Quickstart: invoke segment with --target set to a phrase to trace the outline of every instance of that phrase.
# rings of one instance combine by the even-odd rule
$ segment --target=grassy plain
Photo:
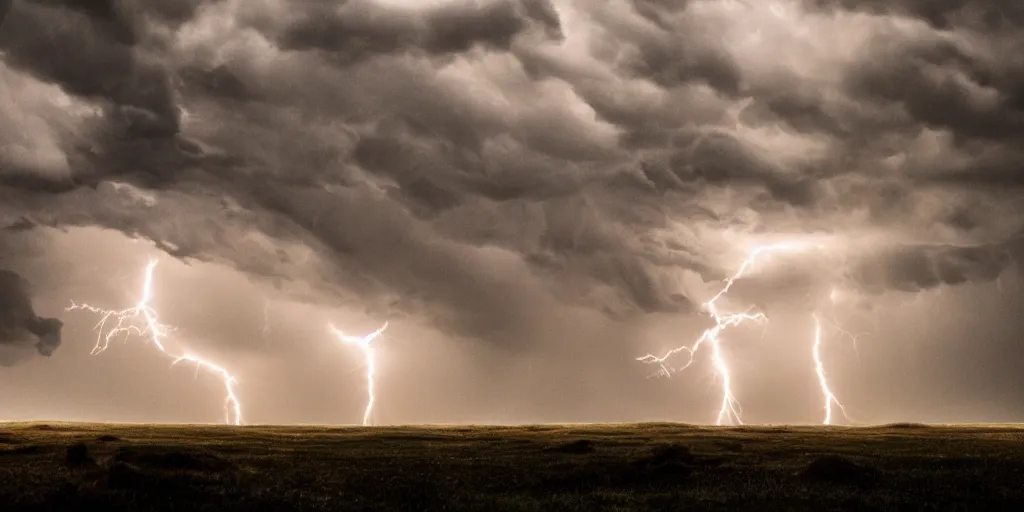
[[[354,428],[0,423],[0,510],[48,510],[327,511],[518,511],[773,510],[1024,510],[1024,427],[995,426],[769,427],[714,428],[674,424],[587,425],[501,427],[477,426]]]

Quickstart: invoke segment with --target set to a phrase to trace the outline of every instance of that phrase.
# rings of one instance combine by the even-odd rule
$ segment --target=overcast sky
[[[801,243],[808,248],[761,257],[720,305],[729,312],[764,312],[770,320],[726,330],[720,345],[745,422],[819,423],[824,404],[812,358],[813,314],[826,318],[821,356],[831,387],[853,422],[1024,421],[1024,238],[1024,7],[1006,0],[341,0],[0,0],[0,419],[184,422],[222,422],[224,390],[216,375],[164,358],[142,337],[117,338],[106,352],[92,356],[97,315],[64,309],[74,301],[110,309],[130,308],[141,298],[145,265],[156,257],[152,304],[163,322],[177,327],[167,342],[233,372],[246,423],[359,423],[366,394],[361,352],[334,339],[327,325],[362,335],[391,322],[378,346],[376,423],[502,423],[667,420],[714,424],[723,389],[707,346],[696,352],[692,366],[665,379],[636,358],[691,343],[713,324],[704,305],[760,243]]]

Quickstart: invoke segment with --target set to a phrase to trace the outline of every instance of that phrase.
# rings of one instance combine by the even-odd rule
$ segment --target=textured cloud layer
[[[0,31],[1,120],[18,130],[0,130],[0,218],[8,225],[98,225],[153,239],[173,255],[225,263],[261,277],[313,287],[327,299],[424,315],[446,331],[498,343],[533,339],[568,309],[596,310],[613,319],[694,310],[706,297],[705,282],[726,276],[757,241],[813,234],[830,239],[828,253],[845,262],[840,272],[823,276],[866,292],[910,291],[996,278],[1020,253],[1024,92],[1020,10],[998,2],[911,2],[564,0],[396,2],[357,0],[342,2],[112,0],[104,2],[24,0],[9,8]]]
[[[19,275],[6,270],[0,270],[0,344],[6,348],[26,345],[30,346],[34,345],[40,355],[51,356],[61,342],[62,321],[52,318],[41,318],[34,312],[27,282]],[[24,354],[4,351],[0,353],[0,364],[8,365],[17,361]]]

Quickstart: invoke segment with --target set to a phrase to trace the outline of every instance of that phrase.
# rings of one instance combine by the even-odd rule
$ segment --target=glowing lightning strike
[[[821,391],[823,395],[825,403],[825,417],[823,421],[823,425],[830,425],[832,421],[832,405],[834,404],[839,407],[844,416],[846,416],[845,408],[832,392],[829,386],[820,352],[822,341],[822,322],[818,315],[814,313],[814,341],[812,350],[815,366],[815,370]]]
[[[346,344],[354,344],[358,346],[363,353],[366,366],[367,393],[368,397],[363,417],[363,426],[369,426],[375,399],[375,352],[371,344],[379,336],[388,328],[388,322],[385,322],[380,328],[367,336],[361,337],[348,336],[334,326],[329,324],[329,327],[340,341]]]
[[[150,304],[153,293],[153,276],[157,261],[151,259],[146,268],[145,280],[141,299],[134,307],[122,310],[106,310],[86,304],[78,304],[73,301],[66,311],[88,311],[102,316],[94,328],[98,332],[96,344],[91,351],[91,355],[96,355],[105,351],[116,336],[125,335],[125,340],[132,335],[145,336],[165,356],[172,358],[171,366],[183,361],[194,362],[198,369],[203,368],[221,377],[226,391],[225,410],[225,423],[241,425],[242,419],[240,402],[235,392],[236,379],[224,368],[189,353],[178,356],[172,355],[161,341],[173,332],[173,328],[160,323],[156,312]],[[145,326],[141,328],[133,322],[141,316]],[[114,325],[110,330],[106,330],[107,322],[114,321]]]
[[[722,382],[722,400],[716,421],[716,425],[729,424],[742,424],[740,406],[733,393],[731,385],[732,378],[721,349],[721,333],[726,329],[750,321],[765,321],[768,317],[761,312],[753,313],[747,311],[736,313],[726,313],[719,310],[718,301],[727,294],[737,280],[744,276],[760,256],[781,252],[802,252],[812,248],[821,248],[817,245],[805,243],[779,243],[757,246],[752,250],[736,272],[725,281],[725,286],[703,305],[716,324],[707,330],[690,346],[681,346],[670,350],[660,357],[650,353],[636,360],[660,365],[662,374],[669,375],[674,371],[683,371],[693,363],[696,351],[706,342],[711,346],[711,356],[714,367]],[[670,370],[666,365],[667,359],[681,352],[688,352],[689,358],[685,365],[677,370]]]

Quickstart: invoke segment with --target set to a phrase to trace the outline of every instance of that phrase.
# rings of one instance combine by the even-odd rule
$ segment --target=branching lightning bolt
[[[388,322],[385,322],[381,327],[369,335],[362,337],[349,336],[330,324],[329,328],[342,343],[357,345],[363,353],[366,369],[367,403],[364,412],[362,424],[365,426],[371,425],[371,417],[376,398],[375,395],[375,374],[376,370],[375,357],[375,353],[372,342],[382,334],[388,328]]]
[[[702,334],[693,344],[676,347],[659,356],[650,354],[637,358],[638,361],[660,365],[661,374],[668,376],[677,371],[685,370],[693,363],[696,352],[706,343],[710,345],[712,363],[722,384],[722,398],[716,420],[716,425],[731,424],[742,424],[741,407],[732,390],[732,377],[721,347],[721,334],[728,328],[748,322],[758,322],[767,321],[767,316],[760,312],[752,312],[752,307],[745,311],[732,313],[724,312],[720,309],[719,302],[726,296],[737,280],[745,276],[760,257],[781,252],[802,252],[821,247],[815,244],[792,242],[757,246],[751,251],[735,273],[725,280],[725,286],[702,306],[716,323]],[[829,425],[832,420],[832,404],[843,407],[830,390],[820,356],[821,334],[821,325],[819,317],[814,314],[815,332],[812,352],[815,362],[819,385],[826,400],[826,412],[824,423]],[[666,364],[669,359],[679,353],[686,353],[688,357],[686,362],[681,368],[673,369]]]
[[[863,332],[855,333],[847,330],[842,326],[843,322],[839,319],[839,315],[836,311],[836,304],[839,299],[839,293],[838,289],[833,288],[829,297],[831,305],[830,312],[831,321],[818,315],[817,321],[830,326],[843,337],[851,340],[855,351],[859,359],[858,343],[862,336],[875,336],[870,332]]]
[[[202,368],[222,378],[226,393],[225,406],[225,422],[229,424],[242,425],[241,405],[235,390],[237,379],[224,368],[193,354],[173,355],[162,341],[174,331],[173,327],[160,323],[156,311],[150,304],[153,294],[153,278],[157,260],[150,260],[146,268],[143,292],[139,302],[131,308],[120,310],[108,310],[85,304],[78,304],[73,301],[66,311],[88,311],[101,316],[94,329],[98,332],[96,343],[90,355],[97,355],[105,351],[115,337],[123,335],[126,341],[132,335],[146,337],[161,354],[172,359],[171,366],[183,361],[195,363],[197,369]],[[113,328],[107,329],[108,322],[114,322]],[[141,319],[144,326],[140,327],[136,321]]]

